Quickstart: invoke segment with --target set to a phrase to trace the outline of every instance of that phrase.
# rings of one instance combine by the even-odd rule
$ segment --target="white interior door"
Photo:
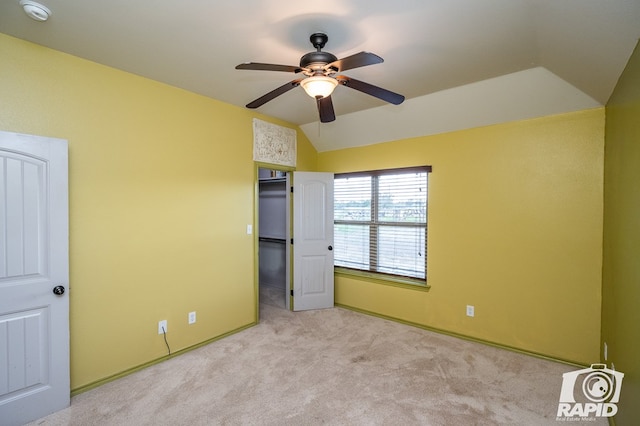
[[[0,132],[0,425],[22,424],[41,417],[68,406],[70,401],[68,300],[68,223],[67,142],[63,140]]]
[[[333,173],[293,172],[293,307],[295,311],[334,307],[333,222]]]

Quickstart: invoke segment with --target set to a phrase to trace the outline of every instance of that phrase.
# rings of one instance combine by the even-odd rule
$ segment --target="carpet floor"
[[[339,308],[294,313],[283,309],[282,301],[272,294],[263,294],[260,312],[260,323],[254,327],[73,397],[70,407],[34,422],[29,425],[354,425],[557,425],[556,414],[563,373],[577,369],[570,366],[432,332]],[[589,424],[608,424],[602,418]]]

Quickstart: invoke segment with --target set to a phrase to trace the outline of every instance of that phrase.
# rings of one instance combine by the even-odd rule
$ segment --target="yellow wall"
[[[71,368],[74,389],[163,356],[167,349],[156,331],[158,319],[169,320],[169,342],[175,351],[255,322],[253,240],[244,230],[253,221],[255,168],[252,159],[252,118],[258,116],[250,111],[57,52],[0,34],[0,129],[69,139],[70,164]],[[433,166],[430,184],[428,267],[429,293],[336,277],[336,302],[421,324],[584,364],[599,358],[604,108],[582,112],[319,154],[298,129],[298,170],[324,170],[338,172],[429,164]],[[198,312],[198,323],[187,326],[187,312]],[[476,318],[465,317],[465,305],[475,304]]]
[[[364,310],[557,358],[586,364],[598,361],[601,295],[604,108],[543,118],[318,154],[318,170],[343,172],[422,165],[433,165],[429,186],[427,272],[430,291],[421,292],[340,276],[336,276],[336,302]],[[475,318],[466,317],[466,304],[475,305]]]
[[[640,417],[640,323],[640,217],[640,43],[636,48],[606,107],[604,235],[602,339],[608,346],[608,363],[613,363],[617,369],[625,374],[616,421],[617,425],[637,424]]]
[[[0,130],[62,138],[69,140],[71,381],[72,390],[166,355],[164,340],[157,333],[157,321],[168,319],[168,340],[174,352],[255,322],[253,236],[246,235],[246,225],[254,222],[254,164],[252,160],[252,118],[259,116],[246,110],[0,34]],[[317,153],[298,129],[298,170],[314,170]],[[197,324],[187,326],[187,313],[197,311]]]

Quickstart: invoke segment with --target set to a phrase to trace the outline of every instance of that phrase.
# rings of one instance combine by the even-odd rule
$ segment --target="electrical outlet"
[[[188,324],[192,324],[196,323],[196,313],[195,311],[188,313]]]
[[[604,361],[607,361],[608,357],[608,347],[606,342],[604,342],[603,347],[603,351]]]
[[[167,320],[162,320],[158,322],[158,334],[163,334],[167,332],[168,331]]]
[[[474,317],[475,311],[474,306],[472,305],[467,305],[466,308],[466,315],[470,317]]]

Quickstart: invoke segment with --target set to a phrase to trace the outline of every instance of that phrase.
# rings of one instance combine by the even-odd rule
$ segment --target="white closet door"
[[[293,178],[293,254],[294,259],[293,276],[293,305],[295,311],[334,307],[333,224],[333,173],[293,172]]]

